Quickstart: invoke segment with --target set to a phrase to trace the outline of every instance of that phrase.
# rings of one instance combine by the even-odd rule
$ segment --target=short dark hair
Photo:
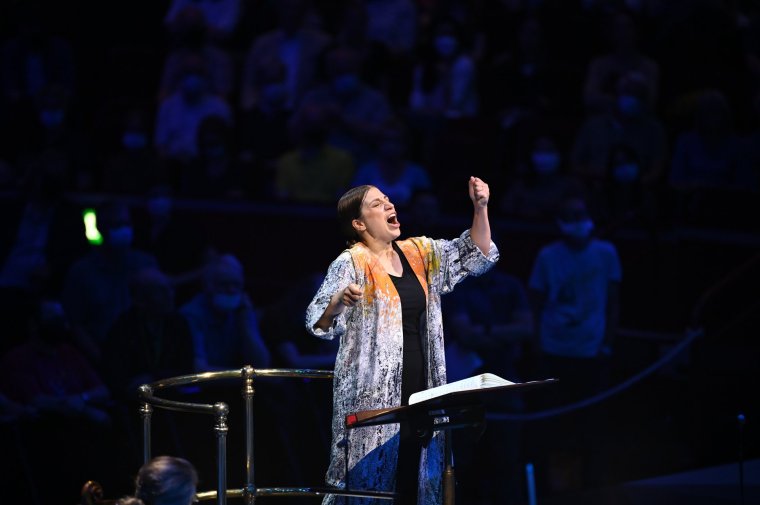
[[[140,468],[136,481],[135,497],[142,501],[146,505],[183,505],[190,502],[195,493],[198,480],[197,472],[191,463],[182,458],[167,456],[161,456],[153,459]]]
[[[360,238],[352,223],[354,219],[360,218],[361,212],[361,207],[364,199],[368,191],[375,186],[369,185],[361,185],[350,189],[343,194],[339,200],[337,206],[338,220],[341,231],[346,238],[349,247],[358,242]]]

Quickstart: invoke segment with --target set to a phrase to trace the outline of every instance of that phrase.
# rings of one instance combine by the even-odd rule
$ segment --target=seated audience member
[[[382,188],[383,192],[399,207],[407,207],[411,200],[412,195],[417,191],[431,190],[432,185],[429,175],[422,167],[408,160],[406,156],[407,148],[403,127],[399,124],[390,124],[383,132],[377,142],[377,158],[359,167],[352,184],[354,186],[367,184]]]
[[[562,198],[569,193],[582,194],[583,186],[580,181],[563,173],[563,155],[552,137],[543,135],[538,137],[533,141],[529,158],[515,180],[509,187],[500,205],[500,210],[510,216],[533,219],[543,219],[552,217]]]
[[[207,71],[202,62],[193,57],[186,64],[183,69],[180,88],[161,102],[156,121],[154,140],[156,148],[163,159],[183,164],[187,163],[197,158],[199,149],[197,142],[199,128],[204,119],[213,116],[222,117],[227,123],[232,123],[232,111],[224,100],[210,91]]]
[[[648,105],[648,89],[646,80],[639,74],[629,73],[620,78],[617,85],[616,106],[613,111],[590,117],[582,125],[575,139],[571,157],[573,173],[597,185],[605,176],[610,151],[614,145],[626,144],[635,150],[639,159],[643,182],[649,185],[657,182],[662,173],[667,154],[667,141],[664,129],[661,123],[652,113]]]
[[[256,91],[259,98],[254,106],[241,112],[238,133],[239,159],[244,168],[243,184],[247,194],[254,199],[267,199],[272,197],[276,160],[292,148],[288,125],[290,120],[291,113],[287,107],[286,68],[280,60],[274,57],[260,61],[260,67],[257,71]]]
[[[258,319],[256,312],[248,296],[244,291],[244,280],[243,267],[234,256],[227,254],[214,259],[207,265],[204,277],[204,289],[180,309],[180,313],[185,317],[189,324],[194,342],[195,370],[201,372],[212,370],[237,368],[247,365],[265,369],[270,363],[270,354],[260,334]]]
[[[67,274],[62,293],[62,301],[71,322],[77,344],[90,359],[97,363],[101,355],[101,348],[110,327],[120,314],[128,308],[131,302],[129,294],[129,283],[132,276],[142,268],[157,266],[154,256],[132,248],[133,229],[129,210],[125,204],[116,202],[109,202],[97,208],[96,212],[98,229],[103,236],[103,244],[94,248],[71,266]]]
[[[123,125],[119,132],[118,146],[107,159],[102,176],[102,189],[106,192],[113,194],[138,194],[154,184],[168,182],[167,176],[152,144],[152,138],[145,111],[133,110],[125,114]]]
[[[134,496],[125,497],[117,501],[117,505],[190,505],[196,502],[196,489],[198,482],[198,475],[193,465],[185,459],[171,456],[159,456],[147,462],[141,467],[135,480],[135,489]]]
[[[233,62],[231,56],[225,51],[209,41],[211,28],[207,23],[203,10],[203,6],[196,3],[183,7],[177,14],[175,25],[175,45],[168,54],[164,64],[159,93],[159,99],[163,100],[179,89],[184,65],[189,58],[196,58],[203,62],[204,68],[208,69],[209,90],[214,94],[228,99],[233,87]]]
[[[21,408],[17,413],[13,444],[3,445],[3,457],[13,457],[13,447],[17,448],[18,458],[12,459],[13,465],[22,467],[25,474],[24,484],[34,488],[36,500],[40,503],[56,503],[63,496],[75,497],[81,483],[95,475],[111,475],[118,463],[112,456],[116,453],[118,442],[113,429],[110,395],[104,383],[85,357],[72,344],[72,336],[60,303],[52,299],[43,299],[36,304],[34,315],[28,320],[27,341],[12,349],[0,361],[0,394]],[[57,466],[54,472],[50,472],[51,462],[66,462]]]
[[[476,79],[476,70],[475,63],[463,46],[462,35],[454,22],[446,20],[439,23],[435,29],[432,51],[428,51],[427,57],[418,63],[414,69],[412,89],[409,101],[410,110],[417,115],[444,118],[472,117],[477,114],[479,107]]]
[[[154,267],[138,271],[130,284],[131,305],[113,324],[104,343],[103,364],[112,389],[125,397],[134,397],[140,385],[165,378],[193,372],[193,340],[186,320],[175,310],[173,289],[167,277]]]
[[[231,37],[239,21],[241,10],[240,0],[172,0],[164,21],[170,32],[183,31],[183,17],[189,8],[200,10],[208,30],[210,37],[216,40],[225,40]]]
[[[329,110],[331,117],[328,139],[331,144],[351,153],[356,163],[362,163],[371,156],[373,144],[383,129],[384,124],[390,119],[391,109],[387,99],[383,94],[364,83],[360,78],[361,62],[359,53],[354,48],[339,47],[330,51],[326,57],[326,66],[328,83],[316,88],[304,96],[301,108],[317,104]]]
[[[65,160],[55,153],[47,152],[42,155],[30,166],[22,185],[23,200],[14,204],[11,211],[6,211],[3,217],[7,224],[3,228],[0,256],[0,290],[14,289],[28,293],[59,292],[66,272],[73,261],[86,252],[88,247],[81,212],[65,194],[69,174]]]
[[[207,198],[233,198],[242,196],[241,181],[241,171],[233,144],[232,131],[227,121],[219,116],[209,116],[200,123],[197,133],[197,157],[184,167],[180,175],[180,192],[185,196]]]
[[[171,283],[176,287],[198,279],[202,276],[203,266],[212,252],[205,233],[199,233],[198,227],[192,220],[179,218],[173,210],[174,200],[171,189],[167,186],[159,185],[149,189],[146,196],[147,221],[142,228],[136,229],[135,244],[141,249],[154,255],[162,272],[166,273],[171,279]]]
[[[241,108],[247,111],[258,104],[261,88],[258,75],[262,62],[277,57],[285,67],[284,91],[286,108],[293,109],[300,101],[305,93],[312,85],[316,75],[320,57],[330,41],[329,36],[305,24],[312,4],[309,0],[279,0],[277,4],[279,21],[277,28],[256,38],[247,54],[243,70],[243,80],[241,86]]]
[[[2,99],[12,106],[33,100],[44,87],[51,85],[59,86],[67,98],[72,96],[74,91],[75,69],[74,55],[70,42],[52,33],[47,21],[38,6],[30,4],[17,4],[18,8],[8,27],[16,27],[16,34],[5,40],[0,52],[0,73],[3,77],[2,82]]]
[[[110,397],[108,389],[84,357],[72,344],[72,335],[61,304],[53,300],[42,300],[30,320],[28,341],[7,352],[0,363],[0,390],[8,399],[41,415],[56,414],[64,417],[85,420],[98,424],[107,423],[110,419],[103,407]]]
[[[354,172],[354,163],[349,153],[328,143],[328,117],[324,107],[316,104],[310,104],[304,106],[293,119],[292,132],[297,145],[295,149],[278,158],[276,169],[275,191],[278,198],[305,203],[332,203],[349,185]]]
[[[656,62],[642,53],[637,46],[637,26],[631,15],[624,11],[616,11],[608,15],[610,22],[605,24],[606,34],[609,46],[609,52],[592,60],[587,71],[584,93],[584,98],[587,109],[593,113],[606,112],[614,109],[616,94],[614,87],[615,82],[622,76],[633,72],[642,76],[647,90],[646,97],[648,107],[653,108],[656,103],[659,83],[659,70]]]

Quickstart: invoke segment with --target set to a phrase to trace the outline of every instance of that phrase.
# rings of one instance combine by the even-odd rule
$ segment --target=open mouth
[[[394,226],[398,226],[399,224],[396,213],[389,215],[387,219],[386,218],[387,223],[392,225]]]

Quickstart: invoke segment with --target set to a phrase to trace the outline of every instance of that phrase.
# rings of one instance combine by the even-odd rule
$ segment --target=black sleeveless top
[[[394,241],[393,247],[400,258],[404,273],[399,277],[389,275],[399,295],[402,313],[403,347],[402,382],[402,405],[406,405],[411,394],[426,388],[425,373],[425,367],[422,349],[421,336],[422,320],[426,312],[426,298],[424,290],[404,254]]]

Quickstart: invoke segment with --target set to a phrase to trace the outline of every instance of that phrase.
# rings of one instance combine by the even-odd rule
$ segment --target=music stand
[[[513,391],[523,391],[559,382],[557,378],[491,387],[452,392],[410,405],[356,412],[346,416],[345,425],[348,429],[394,423],[409,423],[418,435],[431,438],[433,431],[445,430],[444,455],[446,463],[443,478],[444,505],[454,505],[454,469],[452,463],[452,450],[449,431],[453,429],[478,426],[484,424],[486,411],[485,402],[487,398]]]

